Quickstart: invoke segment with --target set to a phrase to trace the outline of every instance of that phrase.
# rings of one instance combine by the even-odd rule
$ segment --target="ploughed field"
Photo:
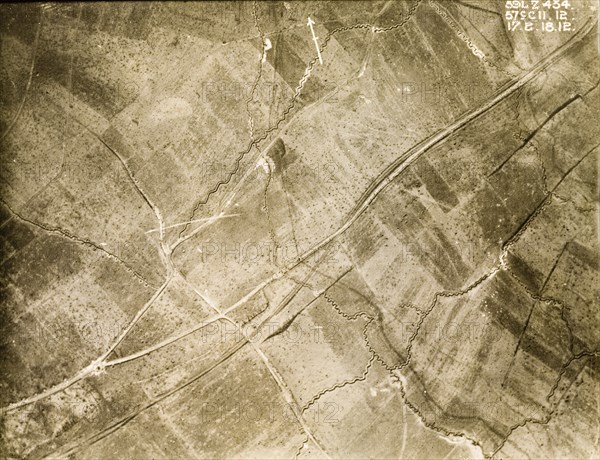
[[[402,1],[29,4],[1,6],[0,203],[1,251],[0,454],[9,458],[571,458],[597,458],[600,293],[597,200],[599,113],[597,29],[594,1],[573,0],[567,8],[575,26],[569,31],[510,29],[503,1]]]

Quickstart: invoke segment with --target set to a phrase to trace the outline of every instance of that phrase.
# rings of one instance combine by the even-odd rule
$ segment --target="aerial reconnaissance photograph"
[[[600,460],[600,249],[599,238],[600,68],[597,0],[376,0],[368,1],[78,2],[0,4],[0,459],[213,459]]]

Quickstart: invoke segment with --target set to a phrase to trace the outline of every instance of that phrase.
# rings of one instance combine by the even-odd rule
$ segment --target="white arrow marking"
[[[315,35],[314,31],[313,26],[315,23],[309,16],[308,19],[307,25],[310,27],[312,36],[316,47],[320,64],[324,64],[323,63],[317,39],[318,41],[318,39]]]

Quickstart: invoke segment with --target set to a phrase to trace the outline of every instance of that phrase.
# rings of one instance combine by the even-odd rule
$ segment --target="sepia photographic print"
[[[599,237],[600,69],[597,0],[427,0],[291,1],[200,1],[0,3],[0,459],[157,460],[207,459],[600,460],[600,248]]]

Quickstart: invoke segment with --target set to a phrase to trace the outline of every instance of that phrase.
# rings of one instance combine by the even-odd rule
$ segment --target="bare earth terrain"
[[[600,149],[597,1],[379,0],[371,1],[0,4],[0,301],[0,458],[145,459],[275,458],[280,459],[600,459],[600,251],[598,235],[598,157]]]

